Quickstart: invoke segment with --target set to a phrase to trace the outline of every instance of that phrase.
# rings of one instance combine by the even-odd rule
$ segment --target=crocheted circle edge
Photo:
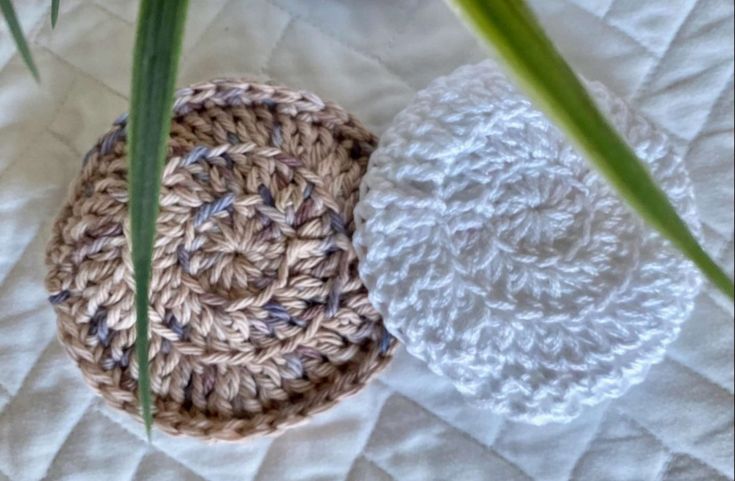
[[[360,258],[360,275],[368,288],[371,301],[381,313],[388,328],[403,343],[411,354],[425,362],[432,371],[450,379],[472,405],[488,409],[516,421],[539,425],[551,422],[568,422],[578,416],[584,406],[593,406],[605,400],[620,397],[632,386],[643,381],[650,367],[663,359],[666,348],[677,336],[682,322],[689,316],[702,282],[698,272],[691,263],[672,250],[656,233],[646,230],[646,236],[657,240],[678,267],[678,280],[683,299],[677,299],[678,315],[667,324],[653,345],[644,346],[640,355],[602,375],[595,374],[570,387],[551,403],[529,395],[527,402],[511,403],[499,391],[534,390],[527,385],[520,385],[513,379],[501,380],[481,396],[477,395],[477,385],[485,382],[482,375],[495,369],[492,359],[475,369],[488,368],[475,377],[457,371],[483,347],[460,343],[463,329],[453,330],[457,335],[447,337],[453,318],[433,319],[417,296],[406,294],[410,288],[398,294],[409,298],[410,307],[402,308],[391,290],[398,285],[426,289],[427,282],[402,278],[413,266],[422,262],[420,253],[413,256],[396,247],[400,235],[397,218],[404,214],[403,223],[422,227],[431,223],[424,209],[441,204],[437,192],[420,192],[425,185],[443,176],[438,165],[451,165],[451,157],[472,145],[476,135],[483,136],[483,116],[502,115],[495,106],[511,96],[522,113],[517,116],[531,115],[536,123],[544,116],[518,93],[494,62],[486,61],[478,65],[461,67],[448,76],[437,79],[417,95],[410,105],[399,114],[383,135],[361,184],[361,198],[355,210],[357,229],[353,240]],[[673,188],[678,197],[678,210],[696,236],[701,237],[701,230],[694,203],[691,182],[681,160],[663,132],[598,83],[586,82],[595,99],[642,156],[646,155],[647,141],[639,135],[649,135],[654,146],[666,146],[668,156],[673,156],[679,177]],[[442,298],[441,292],[427,288],[425,305],[442,305],[449,301]],[[414,230],[410,235],[415,253],[425,246],[414,242],[417,235]],[[430,318],[443,327],[421,327]],[[558,137],[559,132],[544,119],[545,128]],[[390,257],[374,253],[387,248],[396,254]],[[447,344],[456,341],[454,351],[447,355]],[[448,280],[442,288],[452,289],[453,280]],[[424,264],[436,268],[436,260]],[[447,276],[440,267],[438,277]],[[439,237],[428,234],[433,243]]]
[[[181,411],[180,406],[157,397],[154,390],[154,424],[163,431],[175,435],[183,435],[218,441],[235,441],[256,435],[271,434],[301,423],[310,416],[326,410],[341,400],[356,393],[391,360],[397,341],[381,327],[383,333],[379,339],[369,340],[369,350],[355,370],[336,376],[331,383],[322,382],[321,386],[334,389],[320,389],[311,402],[298,412],[266,412],[248,419],[209,417],[204,414]],[[303,122],[333,128],[338,124],[348,135],[354,134],[353,150],[348,157],[356,155],[365,162],[377,142],[374,136],[357,120],[336,104],[323,100],[311,92],[294,90],[284,86],[241,79],[215,79],[178,90],[173,110],[174,122],[199,106],[232,108],[260,105]],[[88,329],[62,308],[76,295],[72,289],[61,289],[54,273],[49,272],[46,283],[50,294],[49,300],[56,311],[60,340],[70,356],[80,368],[87,383],[114,408],[128,413],[140,421],[136,391],[124,389],[110,380],[110,372],[103,368],[90,350],[80,345],[66,327],[75,326]],[[127,116],[123,114],[85,157],[82,172],[70,189],[69,197],[54,224],[54,232],[47,249],[47,265],[51,271],[57,263],[55,249],[63,244],[63,226],[74,207],[75,196],[82,194],[85,177],[108,156],[120,156],[125,144]],[[227,151],[216,148],[180,152],[174,147],[168,156],[164,174],[162,194],[173,162],[198,161],[205,157],[217,157]],[[171,325],[167,325],[152,334],[151,349],[161,348],[161,337],[156,337],[167,328],[172,332],[178,331]],[[137,376],[137,366],[133,354],[126,357],[133,376]],[[340,249],[353,249],[348,239],[337,240]],[[351,308],[356,314],[373,307],[361,304]],[[125,277],[128,285],[132,285],[131,266],[127,265]],[[211,202],[208,216],[221,211]],[[351,285],[360,280],[356,275],[348,281]],[[153,315],[151,321],[154,332],[156,328]],[[126,235],[129,228],[127,220],[124,228]],[[343,225],[341,229],[350,229],[351,225]],[[87,322],[94,316],[86,315]],[[341,302],[338,293],[336,303]]]

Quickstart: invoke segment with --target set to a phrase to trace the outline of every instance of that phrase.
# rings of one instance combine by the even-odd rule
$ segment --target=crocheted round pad
[[[436,80],[396,117],[370,161],[356,211],[357,231],[354,239],[360,258],[360,271],[374,305],[381,312],[389,330],[436,372],[448,376],[461,392],[477,404],[518,420],[539,424],[572,419],[583,406],[622,395],[630,385],[641,381],[652,363],[659,361],[690,312],[701,281],[695,268],[638,219],[541,114],[522,96],[491,61],[475,66],[463,67],[450,76]],[[664,135],[599,84],[588,84],[592,94],[648,167],[694,232],[700,232],[689,179],[683,164]]]
[[[377,139],[342,109],[309,93],[245,81],[221,80],[188,87],[177,92],[167,161],[162,182],[150,297],[151,344],[150,360],[156,424],[169,433],[232,440],[289,426],[359,390],[368,379],[388,362],[395,343],[371,305],[357,273],[357,262],[351,240],[359,183]],[[137,415],[137,366],[134,351],[135,336],[134,285],[128,244],[126,118],[121,118],[87,155],[84,166],[55,225],[47,253],[47,287],[57,314],[60,339],[93,388],[115,407]]]

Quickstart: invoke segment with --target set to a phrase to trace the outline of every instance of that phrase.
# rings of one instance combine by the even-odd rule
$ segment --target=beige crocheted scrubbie
[[[367,293],[357,274],[357,263],[351,240],[359,184],[377,139],[341,108],[307,93],[272,85],[221,79],[183,89],[177,93],[168,156],[162,182],[150,297],[151,344],[150,360],[156,424],[166,432],[215,439],[232,440],[289,426],[353,393],[389,361],[395,344],[368,300]],[[59,338],[92,387],[113,406],[137,416],[137,366],[134,354],[135,333],[134,284],[128,242],[125,120],[123,116],[90,152],[54,227],[47,253],[49,299],[58,314]]]

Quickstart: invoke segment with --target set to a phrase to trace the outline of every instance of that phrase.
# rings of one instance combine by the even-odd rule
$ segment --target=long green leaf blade
[[[526,89],[542,108],[568,135],[581,149],[587,157],[638,213],[695,263],[714,285],[731,298],[735,298],[735,289],[733,282],[702,248],[678,215],[663,191],[658,187],[642,163],[602,115],[574,73],[552,44],[523,0],[451,0],[462,16],[486,42],[492,45],[513,71]]]
[[[152,414],[148,354],[149,345],[148,334],[148,298],[151,276],[151,267],[159,203],[159,190],[163,165],[165,161],[171,119],[175,81],[183,36],[188,0],[141,0],[134,51],[129,130],[129,212],[131,223],[132,256],[135,276],[136,334],[136,350],[139,370],[138,389],[142,415],[149,438],[152,424]]]
[[[0,10],[3,14],[20,53],[23,59],[36,81],[39,81],[40,77],[34,62],[29,48],[16,15],[13,5],[10,0],[0,0]]]
[[[55,28],[58,18],[60,4],[60,0],[52,0],[51,15],[51,22],[52,28]]]

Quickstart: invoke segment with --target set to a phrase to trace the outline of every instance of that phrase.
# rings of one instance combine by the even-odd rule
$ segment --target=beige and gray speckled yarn
[[[184,88],[177,93],[169,150],[162,183],[150,298],[152,388],[155,398],[155,423],[166,432],[215,439],[232,440],[289,426],[359,390],[369,378],[389,361],[394,345],[357,274],[357,262],[351,240],[359,184],[377,139],[342,109],[311,94],[276,86],[236,80],[220,80]],[[60,339],[89,382],[111,405],[137,416],[133,278],[128,243],[125,124],[123,116],[92,150],[54,227],[47,253],[47,287],[57,315]]]

